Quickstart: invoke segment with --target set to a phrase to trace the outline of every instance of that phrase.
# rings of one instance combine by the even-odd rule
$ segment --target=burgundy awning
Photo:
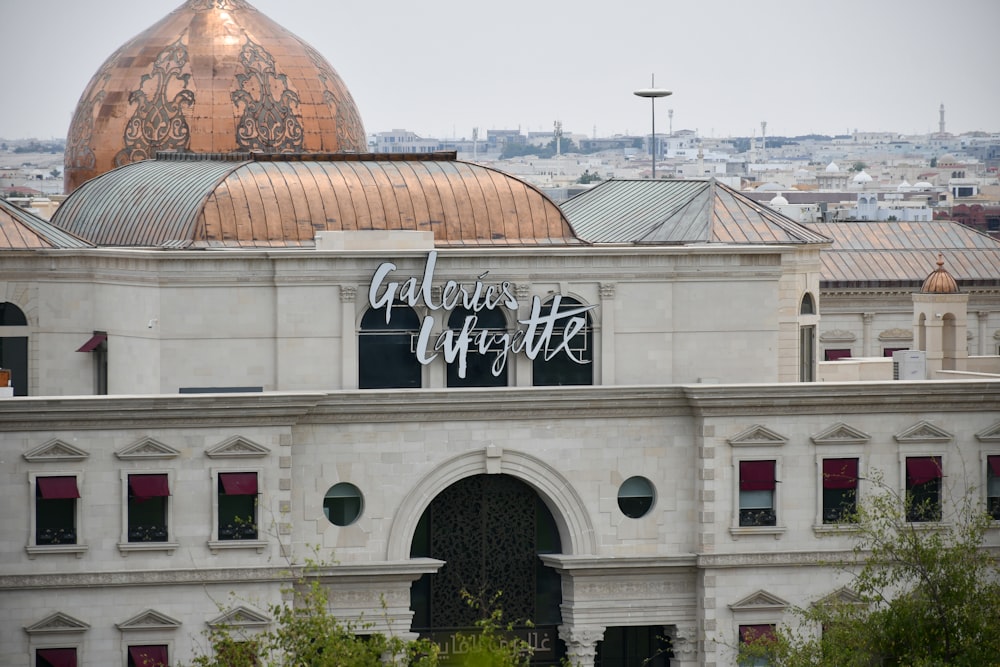
[[[740,491],[774,490],[775,486],[775,463],[772,459],[767,461],[740,461]]]
[[[225,495],[255,495],[258,493],[257,480],[257,473],[219,473],[219,479]]]
[[[72,476],[59,476],[57,477],[37,477],[36,482],[41,498],[48,499],[61,499],[80,498],[76,477]]]
[[[129,654],[136,667],[166,667],[168,663],[167,646],[163,645],[147,645],[143,646],[129,646]]]
[[[107,333],[96,333],[76,351],[81,352],[91,352],[101,345],[100,344],[107,340]]]
[[[858,473],[858,459],[854,458],[840,458],[836,459],[823,459],[823,489],[853,489],[857,487]]]
[[[758,624],[754,625],[739,625],[739,638],[741,643],[749,643],[761,639],[769,641],[773,641],[776,637],[775,632],[775,626],[772,624]]]
[[[138,500],[145,500],[155,497],[164,497],[170,495],[168,483],[168,476],[165,474],[140,474],[136,475],[129,475],[129,485],[133,495]]]
[[[77,667],[77,660],[76,649],[72,648],[49,648],[47,649],[38,649],[36,653],[36,663],[38,667]]]
[[[906,471],[909,485],[920,485],[935,479],[939,479],[943,476],[941,468],[941,461],[940,457],[910,457],[906,459]]]
[[[987,460],[990,471],[991,469],[993,477],[1000,477],[1000,456],[988,456]]]

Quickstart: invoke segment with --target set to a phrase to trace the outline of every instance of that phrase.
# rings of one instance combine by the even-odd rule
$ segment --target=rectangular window
[[[906,462],[906,482],[907,520],[913,522],[920,522],[939,521],[941,517],[941,484],[942,478],[941,457],[907,457]]]
[[[853,458],[823,459],[823,478],[822,482],[823,494],[823,523],[828,524],[834,524],[845,523],[853,521],[857,506],[858,468],[858,458]]]
[[[167,501],[170,494],[167,474],[129,474],[128,479],[128,542],[166,542],[168,538],[167,521]]]
[[[46,648],[44,649],[37,649],[35,654],[36,658],[35,663],[36,667],[77,667],[77,654],[75,648]]]
[[[756,624],[752,625],[739,625],[739,642],[741,646],[753,643],[759,641],[770,642],[775,640],[776,636],[774,624]],[[739,667],[767,667],[771,663],[766,657],[758,656],[753,658],[740,660]]]
[[[774,493],[776,485],[774,459],[765,461],[741,461],[739,465],[740,476],[739,481],[740,488],[739,495],[739,526],[776,526],[776,514],[774,506]]]
[[[218,535],[220,540],[257,540],[258,530],[256,513],[258,486],[256,472],[230,472],[218,474]]]
[[[72,476],[36,477],[36,487],[35,524],[37,545],[77,544],[76,523],[76,502],[80,497],[76,477]]]
[[[800,382],[815,382],[815,326],[804,326],[800,328]]]
[[[139,646],[128,646],[128,667],[168,667],[168,651],[166,645],[139,645]]]
[[[848,348],[846,349],[826,349],[824,352],[824,361],[834,361],[852,357],[852,350]]]
[[[894,352],[901,351],[907,351],[911,348],[905,347],[900,348],[888,347],[884,347],[883,350],[883,356],[892,358]]]
[[[987,499],[988,511],[994,520],[1000,520],[1000,456],[987,456]]]

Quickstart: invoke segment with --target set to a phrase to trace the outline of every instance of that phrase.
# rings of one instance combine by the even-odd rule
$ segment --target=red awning
[[[107,333],[96,333],[76,351],[81,352],[91,352],[101,345],[100,344],[107,340]]]
[[[76,477],[72,476],[60,476],[56,477],[37,477],[36,480],[38,490],[41,498],[48,499],[61,499],[80,498]]]
[[[839,459],[823,459],[823,489],[853,489],[857,487],[858,473],[858,459],[854,458],[843,458]]]
[[[919,485],[935,479],[939,479],[943,476],[941,468],[941,461],[940,457],[908,457],[906,461],[907,482],[911,485]]]
[[[988,456],[987,459],[989,469],[991,470],[994,477],[1000,477],[1000,456]]]
[[[758,624],[754,625],[739,625],[739,638],[741,643],[749,643],[761,639],[769,641],[773,641],[776,637],[775,632],[775,626],[772,624]]]
[[[767,461],[740,461],[740,491],[773,490],[775,487],[775,463],[772,459]]]
[[[165,474],[139,474],[135,475],[129,475],[128,479],[130,488],[134,497],[138,500],[144,500],[155,497],[162,497],[169,496],[168,476]]]
[[[144,646],[129,646],[129,654],[136,667],[166,667],[168,663],[167,646],[163,645],[148,645]]]
[[[38,649],[36,653],[36,664],[40,667],[77,667],[77,660],[76,649],[72,648],[49,648],[47,649]]]
[[[257,473],[219,473],[219,479],[225,495],[255,495],[258,493],[257,480]]]

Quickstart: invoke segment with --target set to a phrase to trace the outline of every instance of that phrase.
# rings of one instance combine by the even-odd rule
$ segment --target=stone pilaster
[[[873,346],[872,325],[874,318],[874,313],[862,313],[863,330],[861,355],[865,357],[877,356],[874,352]]]
[[[615,310],[614,302],[616,290],[616,283],[600,283],[600,307],[599,320],[594,322],[598,330],[600,350],[601,350],[599,383],[603,385],[615,385],[615,360],[616,356],[614,352],[615,340],[615,322],[614,318]]]
[[[671,666],[690,667],[698,666],[698,638],[697,627],[692,626],[673,626],[667,628],[667,635],[671,638],[673,658],[670,662]]]
[[[357,287],[341,285],[340,290],[341,314],[341,389],[356,389],[358,385],[358,346],[356,324],[356,310],[355,306]]]

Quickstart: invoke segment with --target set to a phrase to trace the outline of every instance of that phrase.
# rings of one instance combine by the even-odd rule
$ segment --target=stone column
[[[698,651],[697,630],[695,626],[675,626],[664,628],[671,639],[672,644],[673,658],[670,662],[671,666],[692,667],[698,665]]]
[[[601,355],[600,360],[600,378],[595,377],[595,384],[608,385],[615,385],[615,359],[614,348],[615,344],[614,333],[615,326],[614,313],[614,301],[616,289],[615,283],[600,283],[600,323],[599,335]],[[593,324],[598,325],[597,320]]]
[[[876,356],[873,351],[873,346],[872,325],[874,318],[874,313],[862,313],[863,328],[862,341],[862,356],[867,357]]]
[[[977,314],[978,326],[977,337],[978,341],[977,348],[977,354],[981,356],[992,354],[987,347],[988,342],[987,338],[989,311],[978,311]]]
[[[588,626],[560,625],[558,628],[560,637],[565,643],[567,647],[567,656],[571,665],[575,667],[594,667],[596,654],[596,644],[603,639],[604,627],[600,626]]]
[[[354,286],[341,286],[340,287],[341,315],[341,389],[358,389],[358,342],[357,338],[355,302],[357,290]]]

